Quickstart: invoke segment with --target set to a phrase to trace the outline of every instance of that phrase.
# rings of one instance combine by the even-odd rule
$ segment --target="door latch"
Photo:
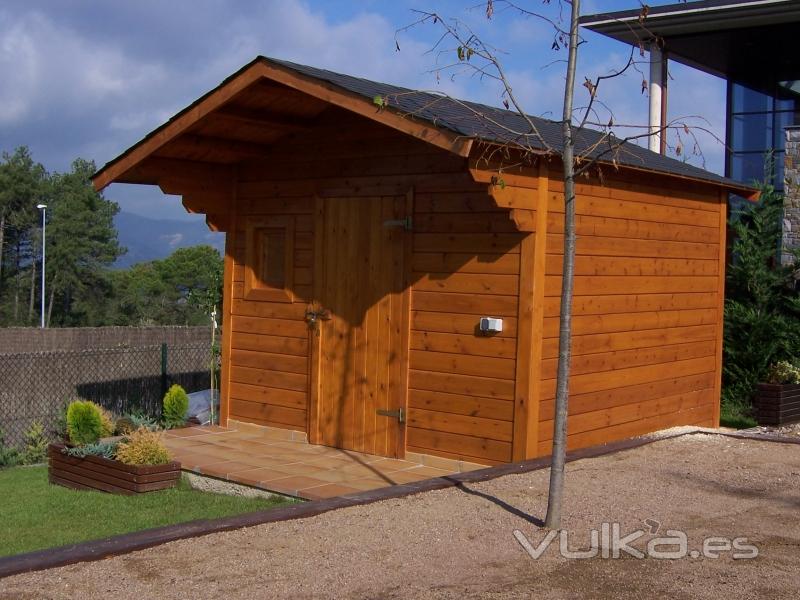
[[[376,414],[383,416],[393,417],[397,418],[399,423],[405,423],[405,412],[403,408],[399,408],[395,410],[377,409]]]
[[[407,231],[411,231],[413,226],[412,219],[413,217],[409,216],[402,219],[384,221],[383,224],[384,227],[401,227]]]

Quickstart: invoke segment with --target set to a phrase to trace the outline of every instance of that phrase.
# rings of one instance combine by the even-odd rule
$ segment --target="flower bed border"
[[[767,425],[778,426],[800,421],[800,384],[766,384],[762,383],[757,386],[755,401],[757,420],[760,425]]]
[[[119,461],[97,456],[73,457],[63,453],[64,444],[49,444],[48,449],[48,474],[50,483],[81,490],[93,490],[124,495],[132,495],[175,487],[180,479],[180,463],[173,461],[163,465],[128,465]]]

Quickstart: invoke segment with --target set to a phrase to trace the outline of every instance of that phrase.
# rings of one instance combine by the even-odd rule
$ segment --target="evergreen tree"
[[[0,168],[0,323],[13,325],[30,324],[32,313],[30,298],[34,296],[36,280],[39,241],[37,230],[38,220],[37,204],[42,202],[47,174],[43,166],[33,160],[27,147],[21,146],[12,153],[3,152]]]
[[[756,384],[764,379],[770,365],[779,360],[800,360],[800,297],[797,289],[796,266],[779,264],[783,199],[771,186],[764,186],[759,203],[746,207],[733,218],[731,225],[735,235],[732,264],[728,268],[725,311],[723,382],[723,403],[734,406],[748,406]]]
[[[106,199],[92,188],[90,177],[95,169],[93,162],[78,159],[73,162],[70,173],[52,175],[50,183],[50,205],[47,235],[47,279],[48,295],[47,322],[54,325],[77,326],[91,323],[96,325],[112,290],[105,270],[125,251],[118,244],[113,218],[119,210],[118,204]]]

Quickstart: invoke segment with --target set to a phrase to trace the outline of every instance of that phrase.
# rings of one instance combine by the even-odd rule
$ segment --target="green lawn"
[[[737,429],[748,429],[756,426],[757,422],[752,415],[752,411],[748,406],[741,404],[730,404],[723,402],[721,407],[720,422],[721,426],[725,427],[729,427]]]
[[[137,496],[121,496],[89,491],[79,491],[48,484],[46,466],[18,467],[0,470],[0,498],[2,502],[2,526],[0,530],[0,556],[9,555],[111,536],[118,534],[198,519],[214,518],[266,509],[291,502],[287,499],[244,498],[199,492],[192,489],[184,481],[175,489],[148,493]]]

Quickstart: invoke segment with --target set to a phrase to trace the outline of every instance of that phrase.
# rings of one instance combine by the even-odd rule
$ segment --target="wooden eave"
[[[263,120],[255,114],[229,110],[229,103],[258,82],[274,82],[328,104],[342,108],[463,157],[469,156],[473,140],[439,128],[430,123],[397,112],[390,108],[379,110],[369,99],[320,80],[300,74],[288,68],[259,57],[192,104],[99,170],[92,178],[94,188],[99,191],[114,182],[160,184],[159,174],[164,172],[152,164],[154,159],[203,163],[200,159],[181,155],[180,145],[190,145],[194,148],[216,148],[220,152],[226,151],[240,155],[242,160],[256,156],[267,148],[258,144],[239,140],[197,136],[189,130],[214,112],[226,119],[252,126],[272,127],[284,133],[304,128],[304,123],[291,119],[271,119],[267,114]],[[211,160],[207,163],[229,168],[235,161]],[[155,155],[166,148],[170,151],[168,157]]]
[[[513,209],[530,208],[512,200],[513,193],[506,190],[507,186],[519,188],[536,188],[539,175],[538,167],[520,167],[521,157],[506,161],[515,167],[505,166],[499,162],[493,161],[487,163],[482,157],[487,152],[476,143],[469,159],[469,172],[475,182],[488,184],[489,192],[495,199],[498,206]],[[671,172],[651,169],[625,164],[613,165],[600,160],[599,164],[621,172],[643,173],[649,175],[658,176],[714,188],[738,195],[752,202],[758,201],[761,192],[757,189],[731,180],[717,181]],[[542,152],[536,160],[561,159],[559,154]]]

